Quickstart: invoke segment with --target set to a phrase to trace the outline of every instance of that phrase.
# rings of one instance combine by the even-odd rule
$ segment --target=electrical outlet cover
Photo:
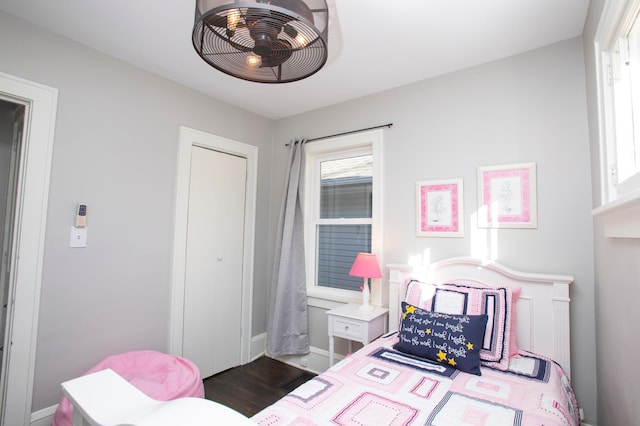
[[[77,228],[72,226],[70,236],[70,242],[69,246],[73,248],[82,248],[87,246],[87,228]]]

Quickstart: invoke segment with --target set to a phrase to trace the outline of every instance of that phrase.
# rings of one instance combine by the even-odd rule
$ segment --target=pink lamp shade
[[[357,256],[349,273],[349,275],[357,277],[368,278],[381,278],[382,276],[378,263],[376,255],[371,253],[359,253]]]

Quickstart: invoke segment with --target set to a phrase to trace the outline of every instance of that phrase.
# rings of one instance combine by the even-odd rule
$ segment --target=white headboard
[[[389,331],[396,331],[400,317],[400,303],[405,298],[407,284],[412,278],[431,283],[441,283],[472,282],[484,285],[497,285],[521,287],[522,291],[516,307],[517,323],[517,340],[519,348],[552,358],[559,363],[570,378],[570,349],[569,284],[574,280],[572,276],[540,273],[532,273],[517,271],[492,261],[486,261],[465,257],[457,257],[443,260],[421,267],[399,264],[389,264]]]

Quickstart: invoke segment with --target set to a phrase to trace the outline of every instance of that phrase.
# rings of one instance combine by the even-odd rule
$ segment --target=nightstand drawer
[[[387,327],[387,317],[388,309],[376,306],[366,309],[362,309],[360,305],[352,304],[345,304],[327,311],[328,319],[329,349],[329,365],[332,366],[334,361],[334,338],[337,337],[347,339],[349,344],[348,350],[351,352],[351,341],[356,341],[365,345],[384,333]]]
[[[340,318],[335,318],[333,321],[333,334],[339,337],[360,339],[362,336],[362,323],[358,322],[355,322]]]

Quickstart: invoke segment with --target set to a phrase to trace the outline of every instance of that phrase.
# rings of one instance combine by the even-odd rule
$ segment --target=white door
[[[191,149],[191,162],[187,222],[183,336],[183,356],[197,364],[203,379],[240,364],[241,353],[242,298],[245,204],[247,172],[247,160],[241,157],[193,145]]]

